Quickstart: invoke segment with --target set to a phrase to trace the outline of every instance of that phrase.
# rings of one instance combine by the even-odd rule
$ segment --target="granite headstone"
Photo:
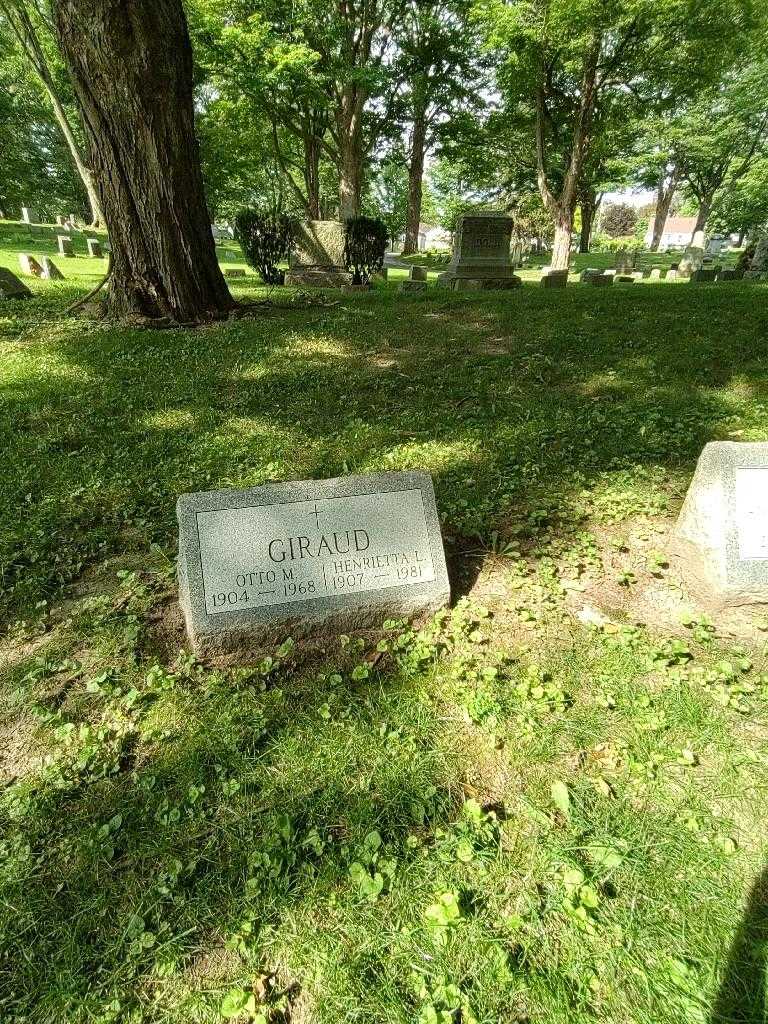
[[[46,280],[63,280],[64,276],[50,257],[44,255],[41,260],[42,266],[42,278]]]
[[[670,550],[683,575],[704,599],[715,606],[736,606],[768,603],[768,442],[710,442],[703,450],[673,533]]]
[[[432,481],[427,473],[411,471],[313,481],[275,483],[242,491],[217,491],[183,495],[178,499],[180,600],[192,646],[201,657],[254,654],[260,646],[290,635],[296,638],[323,631],[340,631],[379,626],[386,617],[406,617],[438,609],[449,601],[450,591]]]
[[[23,299],[30,298],[32,294],[28,287],[15,275],[10,270],[0,267],[0,298],[5,299],[12,299],[19,298]]]
[[[314,220],[295,224],[288,272],[285,278],[285,285],[324,287],[338,287],[351,284],[353,279],[352,274],[346,269],[345,260],[346,235],[344,226],[340,221],[324,220]]]
[[[21,270],[25,275],[43,278],[43,269],[39,262],[34,257],[24,253],[20,253],[18,257]]]
[[[493,212],[478,212],[463,215],[459,218],[454,237],[452,257],[444,273],[439,276],[439,285],[460,290],[463,279],[480,282],[478,289],[491,288],[495,289],[520,287],[521,279],[515,275],[511,251],[511,240],[513,221],[503,213]]]

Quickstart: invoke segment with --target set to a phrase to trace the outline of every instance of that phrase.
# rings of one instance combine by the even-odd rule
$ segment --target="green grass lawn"
[[[624,289],[546,291],[531,282],[508,294],[428,292],[401,298],[391,284],[322,305],[236,280],[234,293],[273,299],[257,316],[191,331],[148,331],[61,314],[104,270],[78,254],[60,263],[66,283],[30,282],[32,301],[0,304],[0,611],[0,1020],[15,1024],[184,1024],[232,1019],[273,1024],[524,1024],[670,1024],[764,1020],[766,814],[768,810],[768,620],[707,619],[666,562],[663,547],[702,447],[710,439],[768,440],[768,286],[643,283]],[[314,650],[287,641],[246,668],[212,670],[188,655],[175,595],[175,500],[184,491],[414,467],[433,474],[457,601],[454,609],[416,628],[392,622],[374,635],[330,637]],[[18,251],[50,252],[51,238],[18,238],[17,226],[1,226],[0,264],[16,269]]]

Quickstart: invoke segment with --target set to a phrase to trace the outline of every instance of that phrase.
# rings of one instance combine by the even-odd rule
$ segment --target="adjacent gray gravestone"
[[[426,268],[417,266],[411,266],[409,273],[409,278],[411,281],[426,282],[428,278],[428,272]]]
[[[291,635],[295,638],[319,631],[342,631],[379,626],[386,617],[406,617],[440,608],[450,600],[450,589],[431,477],[424,472],[398,472],[326,480],[277,483],[242,491],[221,491],[182,495],[178,500],[180,600],[192,646],[201,657],[255,653],[259,646]]]
[[[67,257],[71,257],[74,256],[73,245],[72,239],[67,236],[59,235],[58,234],[57,239],[59,255]]]
[[[426,292],[428,286],[426,281],[408,279],[400,281],[398,288],[399,293],[410,294]]]
[[[592,287],[603,287],[612,286],[614,282],[614,277],[615,276],[601,273],[586,276],[583,283]]]
[[[719,282],[723,282],[739,280],[743,277],[743,272],[738,271],[735,269],[722,269],[717,274],[716,280]]]
[[[23,222],[28,224],[37,223],[37,212],[32,208],[26,207],[22,207],[21,214],[21,218]]]
[[[286,285],[319,287],[339,287],[352,284],[352,273],[346,270],[345,261],[346,234],[344,225],[338,221],[313,220],[295,225],[288,271],[285,278]]]
[[[701,268],[693,272],[690,279],[692,283],[698,283],[715,282],[718,272],[716,269],[709,269]]]
[[[547,272],[542,274],[540,283],[542,287],[549,288],[566,288],[569,270],[556,270],[548,269]]]
[[[618,250],[613,268],[619,274],[628,274],[632,272],[634,268],[634,261],[626,249]]]
[[[38,261],[34,257],[21,252],[18,256],[20,266],[23,273],[27,275],[39,278],[43,277],[43,269]]]
[[[706,445],[699,460],[671,540],[671,552],[683,575],[705,599],[717,607],[768,603],[768,443],[713,442]]]
[[[657,267],[651,268],[650,277],[651,280],[660,280],[662,276],[662,269]]]
[[[103,256],[103,252],[100,240],[96,238],[87,238],[86,243],[89,257],[102,258]]]
[[[680,277],[689,277],[697,270],[702,269],[704,258],[704,252],[702,248],[689,246],[685,251],[677,269]]]
[[[602,270],[598,268],[586,268],[580,272],[579,278],[581,283],[586,283],[589,278],[595,276],[602,275]]]
[[[438,283],[442,286],[457,289],[462,289],[461,281],[468,280],[480,282],[477,288],[515,288],[521,284],[520,278],[515,275],[510,248],[513,222],[506,214],[495,212],[477,212],[460,216],[454,235],[452,257],[444,273],[439,276]]]
[[[56,226],[64,227],[68,224],[67,219],[64,215],[56,215]]]
[[[46,280],[63,280],[64,276],[50,257],[44,256],[42,258],[42,278]]]
[[[10,270],[0,267],[0,298],[5,299],[13,299],[17,298],[24,299],[31,297],[32,294],[28,287],[15,275]]]

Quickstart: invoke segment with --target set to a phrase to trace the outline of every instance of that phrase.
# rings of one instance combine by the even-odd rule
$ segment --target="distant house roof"
[[[696,224],[697,217],[669,217],[666,221],[663,231],[664,234],[692,234]]]

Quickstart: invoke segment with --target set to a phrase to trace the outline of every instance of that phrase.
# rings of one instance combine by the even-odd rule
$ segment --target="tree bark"
[[[712,208],[714,197],[714,193],[699,198],[700,203],[695,225],[690,244],[693,245],[698,233],[705,230],[708,219]]]
[[[581,227],[579,249],[579,253],[588,253],[590,249],[590,244],[594,219],[598,204],[597,200],[597,196],[594,190],[588,190],[582,193],[580,205],[581,215]]]
[[[658,251],[671,205],[679,179],[679,171],[676,167],[669,175],[665,167],[661,172],[657,189],[657,198],[650,251]]]
[[[418,244],[423,192],[423,178],[426,143],[426,104],[419,100],[415,105],[413,121],[409,170],[408,201],[403,255],[418,253]]]
[[[337,113],[339,157],[339,219],[343,222],[350,218],[359,217],[362,186],[363,141],[362,136],[362,116],[363,100],[359,89],[354,85],[348,85],[343,90]]]
[[[304,139],[304,176],[307,199],[308,211],[310,219],[317,220],[321,219],[320,193],[320,169],[321,143],[314,135],[306,135]]]
[[[569,269],[570,257],[574,215],[574,211],[561,210],[556,223],[552,252],[551,265],[552,269]]]
[[[109,228],[114,262],[107,300],[112,313],[167,317],[185,323],[225,314],[234,305],[218,264],[204,194],[197,141],[194,134],[191,45],[181,0],[53,0],[54,18],[60,46],[71,74],[91,150],[97,185]]]
[[[45,55],[34,26],[22,1],[14,4],[0,0],[0,10],[5,16],[15,36],[39,78],[50,100],[54,114],[70,153],[73,163],[85,189],[91,212],[91,226],[95,228],[103,226],[104,218],[91,169],[87,166],[76,140],[65,109],[58,95]]]

